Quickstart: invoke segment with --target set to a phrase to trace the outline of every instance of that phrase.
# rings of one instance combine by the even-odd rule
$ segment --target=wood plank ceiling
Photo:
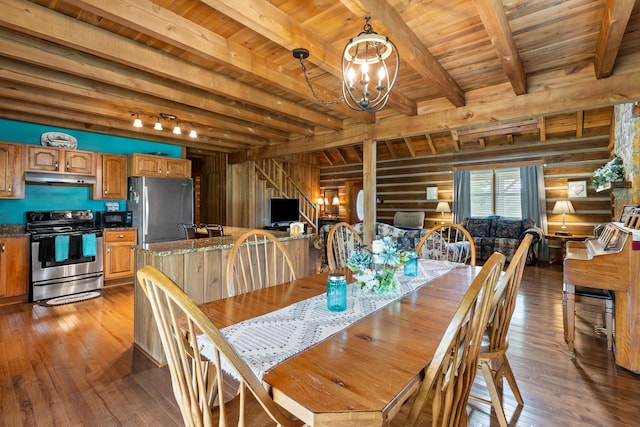
[[[629,0],[269,0],[0,0],[0,117],[17,120],[182,145],[193,155],[216,151],[231,153],[236,159],[274,157],[313,151],[322,165],[361,161],[359,145],[364,138],[378,140],[378,150],[388,157],[427,155],[485,148],[499,136],[501,143],[513,143],[515,137],[530,135],[546,139],[546,120],[563,121],[568,113],[574,121],[573,133],[581,133],[590,110],[640,99],[640,2]],[[342,103],[324,105],[312,97],[299,63],[290,52],[304,46],[311,54],[305,64],[318,97],[330,101],[341,94],[340,57],[344,44],[362,30],[365,15],[371,15],[374,31],[390,37],[398,46],[402,60],[399,79],[388,106],[378,114],[355,112]],[[159,113],[173,115],[188,130],[195,125],[199,137],[172,134],[166,121],[162,132],[152,129]],[[143,128],[133,128],[131,112],[142,112]]]

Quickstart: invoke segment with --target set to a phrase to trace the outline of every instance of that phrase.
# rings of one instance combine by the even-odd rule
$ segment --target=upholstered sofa
[[[530,219],[521,219],[496,216],[491,216],[487,217],[475,217],[465,218],[461,224],[469,233],[473,238],[476,251],[476,260],[486,260],[496,251],[505,255],[507,262],[511,260],[517,249],[520,243],[526,234],[532,234],[533,238],[531,246],[527,255],[527,264],[534,264],[537,260],[537,243],[543,238],[543,231],[536,226],[535,222]]]

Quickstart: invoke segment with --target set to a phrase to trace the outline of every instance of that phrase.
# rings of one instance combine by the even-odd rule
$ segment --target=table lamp
[[[322,214],[324,214],[323,208],[324,206],[324,199],[322,197],[318,197],[317,201],[318,209],[321,213]]]
[[[445,222],[444,216],[445,212],[447,213],[451,212],[451,210],[448,202],[439,202],[436,207],[436,212],[441,212],[442,216],[442,219],[441,224],[444,224]]]
[[[553,214],[562,214],[562,224],[561,228],[562,232],[566,232],[567,227],[565,221],[565,214],[569,213],[570,214],[574,214],[575,212],[574,208],[571,202],[567,200],[560,200],[556,202],[552,211]]]

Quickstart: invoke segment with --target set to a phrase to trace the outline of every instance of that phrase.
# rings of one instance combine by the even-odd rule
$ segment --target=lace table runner
[[[396,273],[400,284],[397,292],[380,294],[363,291],[354,283],[347,285],[347,310],[340,312],[332,312],[327,309],[326,293],[299,302],[270,313],[223,328],[221,332],[260,380],[265,372],[277,364],[340,331],[371,313],[396,300],[419,287],[443,275],[462,264],[444,261],[419,260],[419,274],[415,277],[405,277],[401,268]],[[198,340],[201,354],[210,360],[214,360],[214,350],[211,341],[204,335],[199,335]],[[221,367],[231,375],[238,378],[234,370],[224,359]]]

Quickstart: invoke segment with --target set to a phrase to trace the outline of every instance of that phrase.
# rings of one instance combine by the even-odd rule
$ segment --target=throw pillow
[[[483,218],[468,218],[466,221],[465,227],[471,236],[476,237],[490,237],[490,228],[491,220]]]
[[[509,238],[518,239],[521,233],[522,221],[520,220],[516,220],[498,219],[496,222],[496,227],[494,236],[498,238]]]

